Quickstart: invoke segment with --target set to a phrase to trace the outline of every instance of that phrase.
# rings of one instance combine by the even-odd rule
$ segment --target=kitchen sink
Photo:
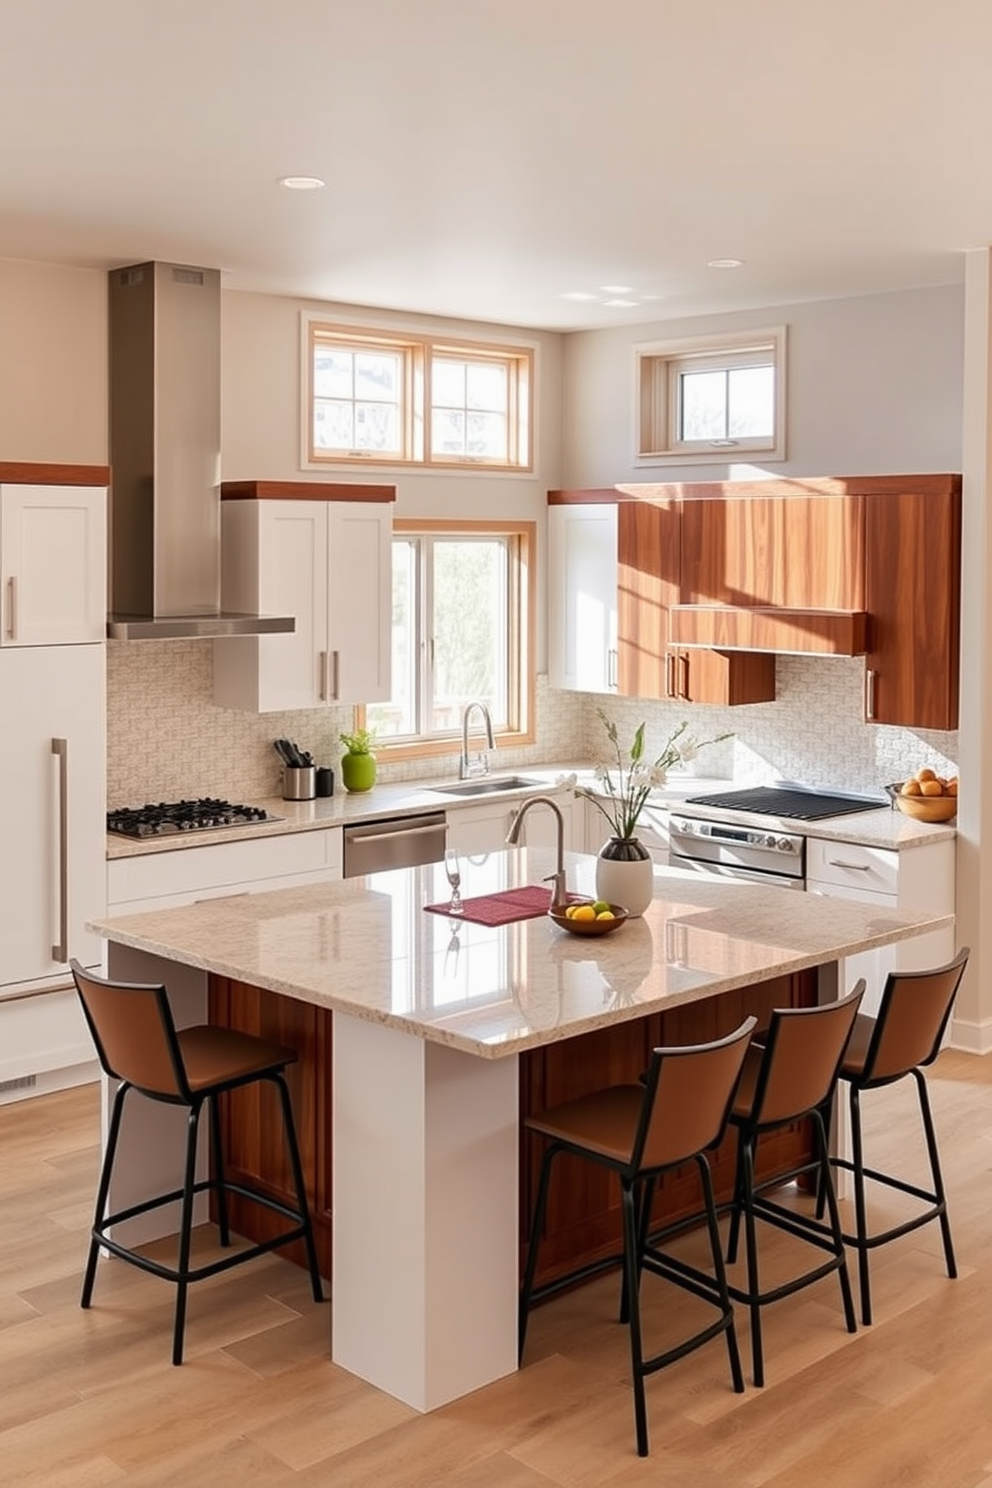
[[[484,796],[514,791],[540,789],[545,783],[541,781],[519,776],[506,776],[494,778],[482,776],[441,786],[427,788],[439,794],[466,797]]]

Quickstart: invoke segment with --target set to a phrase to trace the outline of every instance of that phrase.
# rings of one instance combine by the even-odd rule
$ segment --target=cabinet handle
[[[609,648],[607,654],[607,686],[614,688],[618,686],[618,654],[617,650],[613,648]]]
[[[852,863],[841,860],[828,860],[829,866],[836,867],[852,871],[871,872],[871,865],[867,864]]]
[[[866,720],[871,721],[875,719],[875,687],[877,672],[871,669],[866,669],[865,678],[865,714]]]
[[[665,689],[667,698],[675,698],[674,668],[675,664],[675,657],[673,653],[668,652],[665,661]]]
[[[59,863],[59,942],[52,947],[52,960],[62,963],[68,961],[68,741],[64,738],[51,738],[52,753],[59,759],[58,783]]]
[[[327,650],[320,653],[320,701],[325,702],[330,701],[329,669],[330,659],[330,654]]]
[[[337,649],[330,653],[333,659],[332,668],[332,683],[331,698],[336,701],[339,699],[340,691],[340,653]]]
[[[16,639],[17,631],[17,577],[11,576],[8,580],[8,620],[7,631],[10,639]]]
[[[686,701],[689,701],[689,659],[687,654],[680,653],[678,660],[680,675],[680,686],[679,697]]]

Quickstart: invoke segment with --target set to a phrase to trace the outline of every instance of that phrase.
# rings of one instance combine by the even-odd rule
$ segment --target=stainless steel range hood
[[[110,362],[111,549],[110,554],[111,613],[107,633],[117,639],[205,638],[293,632],[294,618],[223,613],[220,608],[220,276],[217,270],[160,263],[148,263],[112,271],[109,276]]]

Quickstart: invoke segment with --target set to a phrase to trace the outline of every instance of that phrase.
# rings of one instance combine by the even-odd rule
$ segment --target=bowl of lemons
[[[621,906],[601,900],[588,900],[569,904],[564,909],[552,908],[547,912],[556,925],[576,935],[605,935],[617,930],[628,918],[627,910]]]
[[[933,823],[950,821],[956,816],[958,807],[958,777],[941,777],[931,768],[925,766],[895,788],[894,799],[895,805],[905,814],[915,819]]]

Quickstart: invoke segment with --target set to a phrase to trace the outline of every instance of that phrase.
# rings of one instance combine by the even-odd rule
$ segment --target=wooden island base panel
[[[520,1231],[522,1267],[528,1220],[535,1199],[542,1148],[540,1140],[522,1129],[526,1116],[610,1084],[637,1081],[655,1046],[704,1042],[730,1032],[752,1012],[764,1028],[773,1007],[815,1005],[817,998],[817,973],[809,970],[658,1014],[654,1014],[523,1053],[520,1058]],[[330,1076],[334,1015],[329,1011],[214,974],[209,979],[209,1017],[212,1022],[287,1044],[298,1052],[299,1064],[288,1071],[322,1274],[332,1280],[332,1148]],[[538,1274],[538,1285],[576,1266],[616,1252],[621,1232],[619,1188],[609,1175],[562,1153],[552,1188]],[[223,1105],[224,1140],[231,1178],[259,1187],[287,1204],[293,1201],[292,1179],[270,1090],[262,1085],[229,1093]],[[759,1148],[759,1177],[790,1171],[812,1151],[805,1122],[768,1136]],[[655,1217],[673,1221],[699,1212],[701,1200],[696,1169],[689,1165],[665,1176],[655,1201]],[[269,1212],[235,1197],[229,1201],[232,1227],[246,1238],[262,1241],[278,1231],[280,1221]],[[735,1146],[732,1132],[710,1160],[718,1202],[729,1201],[733,1189]],[[306,1264],[301,1243],[283,1252],[301,1266]]]
[[[208,1017],[276,1039],[300,1051],[290,1075],[325,1270],[333,1280],[329,1353],[337,1365],[420,1411],[431,1411],[517,1369],[517,1302],[523,1234],[537,1179],[538,1147],[521,1138],[521,1118],[533,1110],[641,1074],[654,1044],[700,1042],[736,1027],[752,1010],[764,1022],[773,1006],[825,1001],[837,995],[837,963],[846,957],[951,926],[953,918],[656,870],[655,900],[617,934],[592,941],[566,934],[546,916],[492,927],[423,912],[448,894],[442,864],[222,899],[102,921],[95,927],[109,939],[109,973],[124,980],[165,982],[180,1028]],[[542,1279],[616,1250],[619,1221],[609,1179],[561,1163],[542,1252]],[[286,1175],[275,1114],[250,1096],[231,1103],[225,1118],[233,1168],[279,1192]],[[168,1134],[143,1113],[116,1174],[109,1202],[120,1208],[178,1186],[164,1170],[168,1154],[182,1151],[182,1133]],[[472,860],[468,894],[512,892],[542,881],[557,867],[551,852],[531,847]],[[801,1127],[765,1148],[766,1172],[784,1172],[806,1153]],[[698,1203],[687,1176],[676,1172],[658,1201],[671,1216],[694,1212]],[[589,895],[594,889],[595,858],[565,854],[568,888]],[[731,1149],[716,1154],[717,1189],[729,1196]],[[236,1226],[254,1230],[256,1221],[239,1213]]]

